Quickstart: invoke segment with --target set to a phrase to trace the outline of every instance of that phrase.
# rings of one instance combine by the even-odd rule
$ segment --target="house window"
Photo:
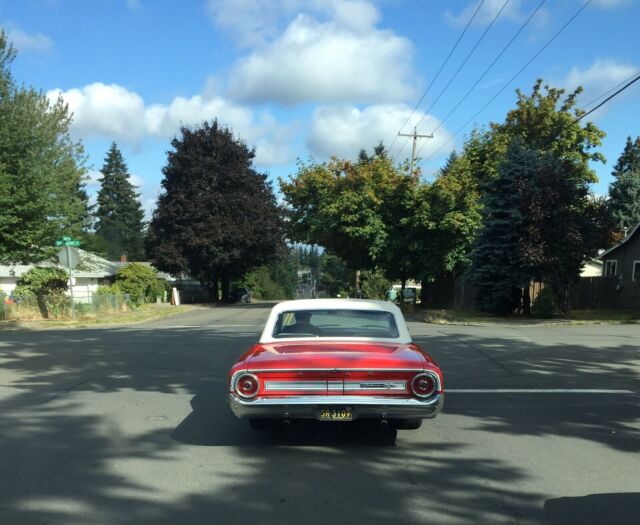
[[[635,260],[633,263],[632,277],[632,281],[635,281],[640,280],[640,260]]]
[[[605,270],[604,275],[607,276],[613,276],[617,275],[617,260],[607,260],[605,263]]]

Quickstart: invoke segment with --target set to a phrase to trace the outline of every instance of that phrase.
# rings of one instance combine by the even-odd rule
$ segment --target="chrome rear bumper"
[[[249,400],[241,399],[233,394],[229,394],[229,401],[231,409],[238,418],[312,419],[317,419],[319,408],[329,406],[344,406],[351,407],[353,412],[353,418],[404,419],[412,418],[427,419],[434,418],[442,409],[444,402],[444,394],[438,394],[424,401],[412,398],[394,398],[378,396],[306,396],[275,398],[258,398]]]

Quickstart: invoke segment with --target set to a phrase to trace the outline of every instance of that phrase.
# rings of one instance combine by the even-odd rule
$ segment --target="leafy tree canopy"
[[[271,187],[264,175],[256,172],[252,165],[254,154],[243,141],[234,137],[232,131],[215,121],[194,128],[182,127],[179,136],[172,141],[173,150],[168,153],[167,165],[163,169],[164,178],[162,182],[164,192],[160,197],[148,230],[147,247],[156,268],[175,274],[188,274],[210,285],[212,298],[217,298],[217,285],[221,283],[223,300],[229,300],[230,280],[241,278],[247,272],[282,256],[284,247],[282,219]]]
[[[85,160],[82,146],[71,139],[69,132],[71,117],[67,105],[60,99],[52,103],[43,92],[16,84],[8,68],[17,54],[4,33],[0,28],[0,263],[33,263],[47,259],[56,252],[54,241],[62,235],[79,235],[87,221],[87,196],[84,190]]]
[[[334,159],[327,163],[299,163],[297,174],[288,181],[280,179],[280,185],[286,201],[289,236],[295,241],[322,246],[345,261],[351,270],[380,268],[399,274],[413,274],[415,258],[409,257],[410,249],[408,243],[416,238],[413,234],[416,221],[426,216],[417,206],[425,206],[424,194],[420,192],[420,180],[394,168],[383,147],[379,146],[372,157],[361,155],[358,162]]]

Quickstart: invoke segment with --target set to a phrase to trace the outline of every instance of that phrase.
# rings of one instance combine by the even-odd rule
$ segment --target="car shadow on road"
[[[640,493],[616,493],[594,494],[581,497],[565,497],[546,500],[544,506],[544,515],[548,525],[566,525],[570,524],[591,525],[613,524],[618,525],[637,525],[640,514]]]
[[[392,428],[380,429],[376,421],[355,421],[347,423],[322,423],[315,421],[294,421],[289,428],[285,428],[277,421],[263,429],[252,429],[246,420],[239,420],[232,414],[223,395],[210,392],[195,395],[191,401],[192,412],[171,432],[171,438],[183,444],[206,446],[273,446],[277,445],[296,446],[360,447],[365,446],[394,446],[398,432]]]

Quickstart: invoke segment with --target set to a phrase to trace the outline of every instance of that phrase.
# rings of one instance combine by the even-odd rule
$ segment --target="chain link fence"
[[[109,295],[95,294],[84,296],[74,296],[73,303],[70,296],[66,295],[32,296],[16,296],[0,294],[0,320],[13,320],[20,321],[43,320],[90,319],[100,316],[126,312],[135,308],[127,294],[121,295]]]

